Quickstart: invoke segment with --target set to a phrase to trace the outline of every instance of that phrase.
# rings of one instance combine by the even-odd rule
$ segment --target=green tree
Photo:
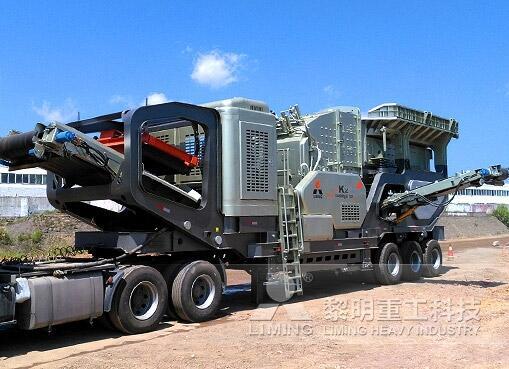
[[[493,213],[493,217],[494,216],[504,224],[508,227],[509,227],[509,208],[504,205],[499,205],[495,210]]]

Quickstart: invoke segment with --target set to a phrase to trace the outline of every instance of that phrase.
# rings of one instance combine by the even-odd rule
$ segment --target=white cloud
[[[120,104],[129,106],[133,105],[132,103],[132,99],[129,97],[121,95],[114,95],[110,98],[109,102],[112,104]]]
[[[182,54],[189,54],[193,52],[193,48],[191,46],[187,45],[182,51]]]
[[[328,85],[323,88],[323,92],[331,97],[339,97],[341,94],[342,93],[338,90],[337,90],[335,86],[331,85]]]
[[[153,105],[165,103],[169,101],[169,100],[165,94],[161,92],[152,92],[146,96],[143,100],[136,104],[131,96],[121,95],[117,94],[112,96],[109,100],[110,104],[119,105],[130,108],[136,108],[140,106],[145,106],[148,102],[148,105]]]
[[[144,101],[139,105],[153,105],[162,104],[168,102],[169,100],[164,93],[161,93],[156,92],[149,94]]]
[[[33,106],[33,110],[40,116],[44,119],[45,122],[50,122],[54,121],[63,123],[68,121],[77,119],[78,111],[72,99],[67,98],[62,106],[52,106],[50,102],[44,101],[41,106]]]
[[[242,59],[244,59],[245,55],[233,53],[223,53],[217,50],[212,51],[204,54],[199,54],[195,62],[191,77],[197,83],[214,88],[218,88],[226,86],[234,82],[238,81],[238,71],[241,66]]]
[[[324,92],[329,93],[333,92],[334,88],[332,85],[328,85],[324,87],[323,90]]]

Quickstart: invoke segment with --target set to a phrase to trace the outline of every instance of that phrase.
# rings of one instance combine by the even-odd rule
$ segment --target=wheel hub
[[[205,309],[209,307],[212,303],[214,299],[215,295],[215,286],[214,282],[210,276],[205,274],[202,274],[195,279],[192,285],[191,292],[191,296],[192,300],[198,309]]]
[[[141,282],[132,290],[129,301],[129,305],[132,313],[136,319],[141,320],[146,320],[151,318],[155,313],[157,309],[159,302],[159,295],[156,286],[152,282],[146,281]]]
[[[417,251],[413,251],[410,257],[410,267],[413,273],[418,273],[421,267],[421,265],[422,261],[420,256]]]
[[[399,272],[400,268],[400,261],[398,255],[395,253],[391,253],[388,258],[387,266],[389,273],[393,276],[397,276]]]
[[[440,268],[441,262],[441,257],[439,252],[437,249],[433,249],[431,254],[432,258],[432,263],[433,269],[437,270]]]

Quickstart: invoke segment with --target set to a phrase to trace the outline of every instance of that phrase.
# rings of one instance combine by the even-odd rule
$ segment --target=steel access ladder
[[[282,169],[278,170],[278,174],[283,177],[282,183],[278,188],[279,222],[279,235],[281,247],[281,252],[279,265],[271,265],[269,268],[269,276],[268,280],[277,280],[284,285],[284,295],[286,300],[295,295],[300,295],[303,291],[302,275],[300,261],[300,255],[303,250],[303,237],[300,208],[300,203],[298,194],[290,183],[290,173],[288,165],[288,149],[278,150],[283,162]]]

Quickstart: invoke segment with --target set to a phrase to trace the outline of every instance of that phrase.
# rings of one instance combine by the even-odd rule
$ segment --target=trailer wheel
[[[421,277],[423,266],[423,254],[420,246],[418,242],[414,241],[407,241],[402,244],[401,249],[402,258],[403,262],[403,272],[402,277],[404,280],[411,281],[417,280]]]
[[[213,318],[220,304],[222,293],[222,284],[221,277],[216,267],[207,261],[199,260],[190,263],[183,267],[178,273],[174,281],[172,289],[172,299],[177,315],[183,320],[191,322],[200,322],[209,320]]]
[[[385,285],[390,285],[398,283],[400,281],[402,274],[402,259],[398,249],[398,245],[392,243],[385,244],[380,253],[378,261],[375,267],[375,274],[377,279],[380,284]]]
[[[169,295],[166,313],[170,318],[175,320],[179,318],[174,306],[172,299],[172,294],[173,284],[176,277],[178,273],[182,268],[185,264],[181,262],[178,263],[170,264],[165,267],[162,272],[163,277],[167,283],[168,293],[168,297]]]
[[[423,275],[427,277],[435,277],[440,275],[441,271],[443,258],[441,248],[437,240],[431,239],[426,244],[426,245],[423,257]]]
[[[155,329],[164,315],[167,305],[168,295],[167,286],[162,276],[156,269],[146,266],[133,266],[126,269],[120,285],[118,287],[113,299],[111,311],[109,313],[109,317],[113,325],[119,330],[128,334],[135,334],[147,332]]]

